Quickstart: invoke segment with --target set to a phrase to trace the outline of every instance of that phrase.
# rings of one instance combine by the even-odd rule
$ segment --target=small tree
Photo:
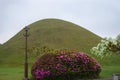
[[[115,38],[117,39],[107,38],[102,39],[100,43],[95,47],[94,47],[90,50],[92,54],[95,54],[97,56],[101,56],[102,59],[105,55],[106,56],[110,55],[114,53],[114,54],[119,53],[120,53],[120,35],[119,35]]]

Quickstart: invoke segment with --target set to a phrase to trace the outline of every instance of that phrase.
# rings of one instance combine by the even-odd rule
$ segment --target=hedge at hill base
[[[31,74],[37,79],[32,79],[35,80],[45,80],[43,79],[48,80],[57,80],[61,79],[63,80],[64,77],[64,80],[73,80],[75,78],[83,79],[84,78],[97,78],[99,75],[101,71],[101,65],[93,58],[86,54],[82,52],[72,51],[61,51],[56,54],[45,54],[38,59],[33,65],[31,69]]]

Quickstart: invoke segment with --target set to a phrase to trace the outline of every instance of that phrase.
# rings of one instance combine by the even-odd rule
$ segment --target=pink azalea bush
[[[55,78],[60,78],[60,76],[65,77],[66,80],[70,80],[70,77],[73,80],[75,78],[94,78],[98,77],[101,71],[101,65],[93,58],[86,54],[82,52],[74,51],[58,51],[57,54],[45,54],[41,57],[34,63],[32,67],[31,72],[34,77],[36,77],[37,80],[41,80],[48,77],[51,78],[53,78],[54,76],[54,80],[56,79]],[[57,79],[56,80],[60,80],[58,79]],[[47,80],[49,80],[48,78]]]
[[[42,69],[40,70],[36,70],[35,73],[36,79],[41,79],[45,77],[50,75],[50,71],[46,71]]]

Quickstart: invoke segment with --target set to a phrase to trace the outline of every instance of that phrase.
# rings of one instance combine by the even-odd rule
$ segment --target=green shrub
[[[31,70],[31,74],[36,78],[38,79],[36,80],[42,80],[40,79],[45,80],[73,80],[77,78],[96,78],[98,77],[100,72],[101,72],[101,67],[99,63],[94,59],[86,54],[82,52],[74,51],[68,51],[60,50],[62,51],[58,51],[57,54],[45,54],[38,59],[33,65]],[[34,78],[33,80],[35,80]]]

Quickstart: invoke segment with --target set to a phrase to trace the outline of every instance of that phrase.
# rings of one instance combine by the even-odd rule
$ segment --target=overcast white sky
[[[120,0],[0,0],[0,43],[3,43],[10,39],[12,37],[22,29],[26,26],[36,21],[47,18],[56,18],[66,20],[77,24],[89,30],[102,37],[116,37],[119,33],[120,35]]]

